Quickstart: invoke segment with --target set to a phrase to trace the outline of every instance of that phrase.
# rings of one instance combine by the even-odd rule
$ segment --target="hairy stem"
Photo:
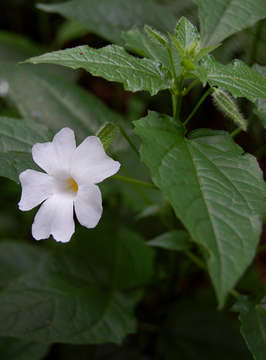
[[[114,175],[113,178],[117,180],[129,183],[136,185],[142,186],[148,188],[150,188],[158,190],[158,189],[154,184],[147,182],[132,178],[124,176],[118,175]]]
[[[203,95],[195,106],[190,114],[184,122],[184,125],[187,125],[190,120],[194,115],[197,111],[198,109],[207,97],[210,95],[213,90],[212,88],[209,88]]]

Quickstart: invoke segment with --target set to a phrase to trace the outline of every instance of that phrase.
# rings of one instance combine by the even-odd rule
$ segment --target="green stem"
[[[230,294],[237,299],[242,295],[237,291],[238,290],[233,289],[231,291],[230,289]]]
[[[137,148],[133,142],[132,142],[130,138],[127,134],[123,127],[119,124],[118,125],[121,133],[127,141],[131,147],[132,149],[137,155],[139,158],[139,153]]]
[[[136,185],[139,185],[148,188],[150,188],[158,190],[158,189],[154,184],[146,182],[132,178],[119,175],[114,175],[113,178],[117,180],[129,183]]]
[[[175,119],[176,119],[177,107],[177,100],[176,96],[172,91],[171,93],[172,101],[173,117]]]
[[[191,252],[192,251],[186,250],[185,253],[189,259],[199,267],[204,270],[206,270],[205,264],[204,264],[202,260]]]
[[[256,61],[257,53],[258,49],[258,45],[261,31],[262,29],[262,25],[263,25],[262,21],[260,21],[256,24],[254,37],[250,51],[249,57],[249,61],[248,62],[250,66],[254,64]]]
[[[209,88],[203,95],[195,106],[190,114],[184,122],[184,125],[188,125],[187,124],[197,111],[198,109],[204,101],[213,90],[213,88]]]
[[[231,132],[231,136],[234,138],[236,136],[241,132],[244,131],[240,128],[236,128],[235,130]]]
[[[193,87],[199,83],[199,79],[195,79],[195,80],[191,82],[187,88],[185,88],[182,94],[184,96],[185,96],[191,91]]]
[[[168,43],[167,49],[169,56],[170,63],[172,71],[172,72],[174,79],[176,85],[177,82],[177,78],[174,62],[172,52],[172,50],[169,44]]]
[[[177,106],[176,113],[174,118],[175,120],[179,120],[181,109],[183,94],[182,95],[183,90],[184,78],[182,74],[180,77],[178,89],[177,100]]]
[[[184,251],[184,252],[190,260],[194,263],[200,268],[206,271],[207,271],[207,269],[203,261],[197,256],[190,251],[188,250]],[[242,295],[235,289],[233,289],[229,291],[231,295],[237,299]]]

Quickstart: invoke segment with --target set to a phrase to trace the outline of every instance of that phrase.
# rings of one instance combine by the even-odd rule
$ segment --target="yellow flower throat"
[[[68,179],[68,185],[70,189],[76,193],[78,190],[78,185],[75,180],[71,177],[71,178]]]

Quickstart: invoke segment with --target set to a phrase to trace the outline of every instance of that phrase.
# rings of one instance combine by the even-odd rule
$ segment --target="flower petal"
[[[78,191],[78,193],[74,201],[74,205],[76,216],[80,224],[88,228],[94,228],[98,223],[101,217],[102,213],[102,199],[100,190],[98,186],[92,184],[92,185],[81,186]]]
[[[98,183],[102,181],[106,178],[113,175],[118,171],[120,167],[120,163],[117,161],[115,161],[106,155],[102,144],[99,138],[95,136],[89,136],[77,147],[72,158],[71,169],[71,173],[74,179],[80,184],[93,184]]]
[[[53,181],[52,177],[44,173],[38,171],[32,170],[27,170],[18,175],[22,186],[22,193],[20,201],[18,205],[20,210],[25,211],[30,210],[38,205],[52,195],[54,190]]]
[[[71,129],[67,128],[62,128],[54,137],[52,142],[40,143],[35,144],[32,149],[32,154],[34,162],[38,165],[50,175],[59,176],[69,171],[71,158],[76,148],[75,138],[74,133]]]
[[[42,204],[35,217],[34,222],[32,226],[32,233],[33,237],[37,240],[45,239],[52,235],[56,241],[61,242],[68,242],[73,234],[75,229],[73,217],[73,199],[69,197],[60,195],[53,195]]]

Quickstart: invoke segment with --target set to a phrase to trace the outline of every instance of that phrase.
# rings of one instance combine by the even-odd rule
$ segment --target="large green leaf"
[[[208,55],[202,62],[198,69],[201,80],[204,84],[208,81],[211,86],[218,86],[229,91],[235,97],[245,97],[254,103],[259,98],[266,99],[266,79],[262,75],[239,60],[234,61],[232,64],[224,65],[219,63],[212,57]]]
[[[141,151],[142,159],[150,169],[154,183],[160,187],[191,235],[192,239],[203,247],[209,272],[217,294],[220,305],[224,303],[227,293],[236,283],[254,257],[259,238],[261,227],[259,214],[263,211],[265,189],[261,171],[254,157],[248,154],[243,154],[242,149],[235,144],[229,134],[223,131],[199,130],[190,134],[189,139],[184,137],[184,130],[181,123],[174,123],[171,118],[151,111],[148,116],[136,122],[136,133],[142,138],[143,144]]]
[[[199,7],[199,12],[201,32],[201,38],[203,45],[214,45],[220,42],[229,36],[237,32],[253,25],[259,20],[266,17],[266,5],[265,0],[193,0]]]
[[[146,283],[152,275],[153,253],[145,244],[142,238],[126,229],[116,233],[112,230],[100,227],[96,230],[91,232],[89,238],[79,238],[79,244],[62,249],[60,245],[55,252],[49,253],[25,244],[8,242],[0,242],[1,253],[0,257],[3,264],[6,276],[3,281],[0,297],[0,334],[4,336],[12,336],[22,339],[46,343],[59,342],[80,344],[85,343],[100,343],[113,342],[120,343],[127,334],[136,331],[136,325],[133,313],[133,307],[140,297],[141,291],[137,289]]]
[[[121,36],[122,32],[128,30],[134,26],[142,26],[146,24],[153,26],[161,30],[171,31],[174,27],[175,23],[175,18],[171,12],[166,8],[157,4],[155,0],[136,0],[132,1],[118,0],[73,0],[64,3],[56,4],[40,4],[38,7],[43,10],[50,12],[56,12],[71,20],[75,21],[86,27],[88,31],[96,34],[112,42],[121,43]]]
[[[0,117],[0,152],[8,152],[12,151],[23,152],[27,152],[31,151],[32,145],[38,142],[45,142],[50,140],[50,132],[45,125],[37,123],[36,121],[30,120],[14,119],[12,118]]]
[[[88,46],[79,46],[74,48],[48,53],[37,57],[31,58],[26,61],[34,64],[47,63],[62,65],[75,69],[82,68],[96,76],[100,76],[110,81],[122,82],[126,90],[133,91],[137,91],[148,90],[153,96],[160,90],[166,89],[170,87],[170,81],[159,67],[157,63],[148,59],[139,59],[127,53],[122,47],[115,45],[110,45],[100,49],[95,49]]]
[[[241,333],[245,340],[249,349],[252,353],[255,360],[264,360],[266,357],[266,298],[263,298],[259,304],[256,304],[251,300],[243,296],[236,305],[236,309],[240,312],[239,318],[241,323]]]
[[[41,344],[35,343],[29,341],[25,341],[12,338],[0,338],[0,358],[4,360],[42,360],[45,356],[48,351],[49,347],[45,344]]]
[[[36,44],[32,42],[27,38],[20,35],[5,31],[0,31],[0,61],[22,61],[31,56],[40,55],[44,50]]]
[[[0,176],[8,178],[18,183],[19,183],[19,174],[23,171],[27,169],[35,169],[37,170],[38,168],[33,161],[32,158],[31,154],[27,152],[22,152],[11,151],[4,153],[0,153]]]
[[[177,304],[167,311],[168,316],[160,334],[159,343],[159,350],[163,359],[170,360],[182,359],[191,360],[233,360],[238,359],[247,360],[251,359],[232,318],[226,316],[226,314],[219,312],[215,309],[213,304],[209,304],[204,297],[199,301],[194,295],[192,300],[184,301]]]
[[[43,124],[39,124],[35,121],[0,117],[0,176],[6,177],[19,183],[18,177],[21,172],[28,168],[38,168],[33,161],[30,152],[33,144],[40,142],[45,142],[50,140],[50,132]]]
[[[0,77],[7,81],[9,85],[9,96],[16,104],[22,116],[28,119],[34,119],[45,124],[55,131],[59,130],[63,127],[68,126],[74,130],[78,140],[82,140],[89,134],[96,133],[103,124],[108,120],[109,122],[121,120],[121,116],[109,109],[98,99],[73,83],[40,70],[33,66],[27,65],[14,66],[14,65],[1,64],[0,69]],[[27,88],[25,91],[25,84],[27,84]]]

